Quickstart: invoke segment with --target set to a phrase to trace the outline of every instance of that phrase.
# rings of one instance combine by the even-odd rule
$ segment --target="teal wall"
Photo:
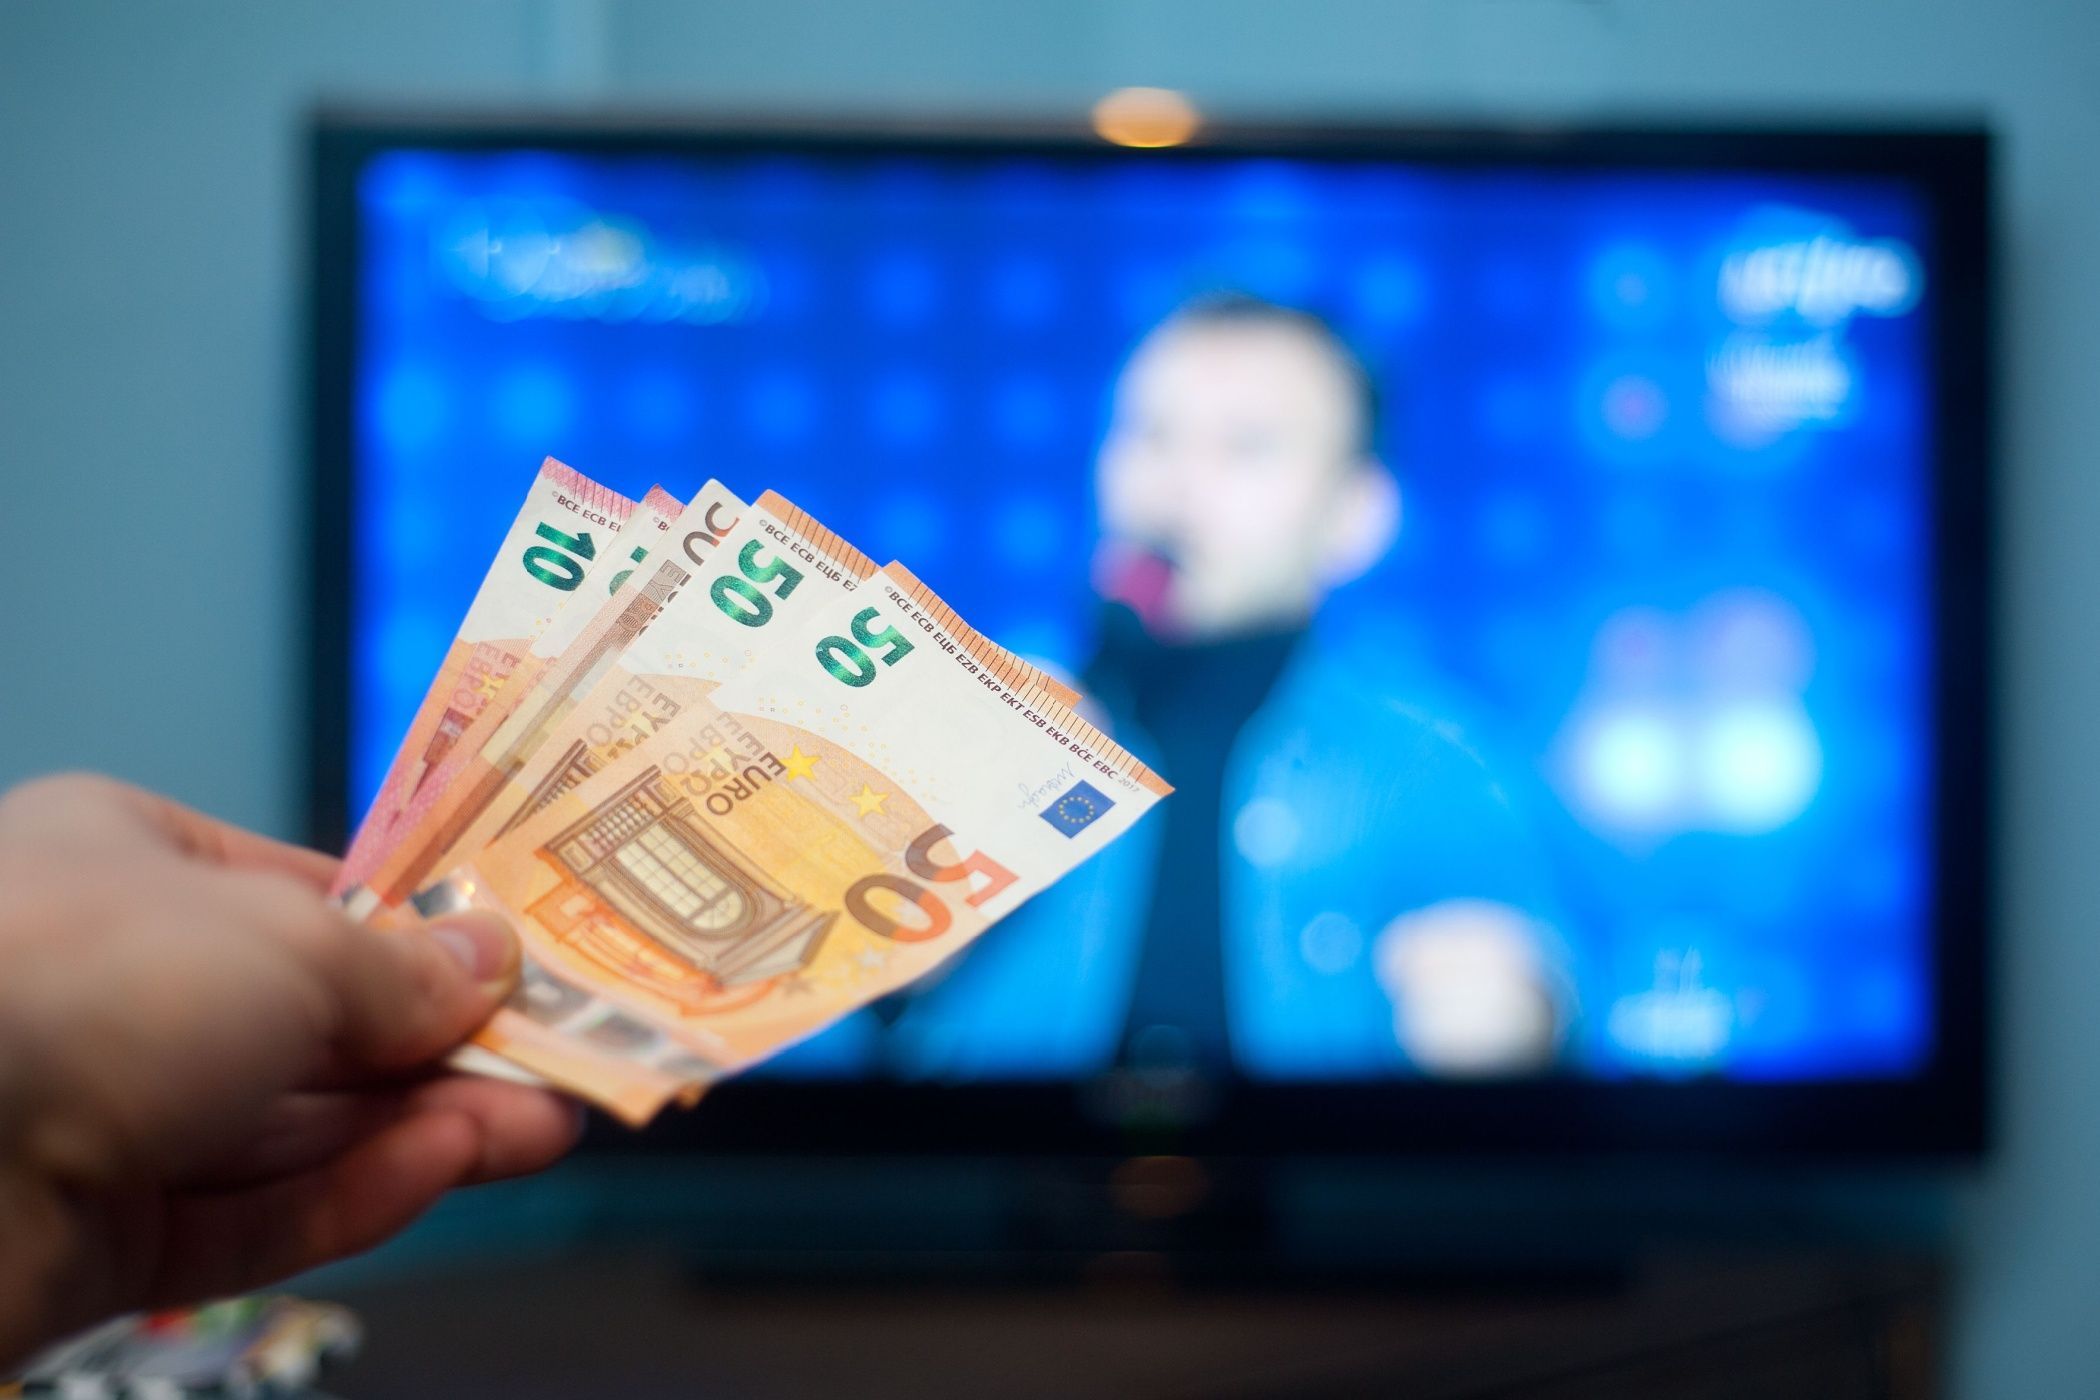
[[[2100,746],[2100,557],[2089,546],[2100,511],[2100,396],[2090,344],[2100,307],[2100,7],[2063,0],[1987,5],[1949,0],[1074,0],[1032,6],[976,0],[777,0],[729,5],[677,0],[285,0],[208,4],[0,2],[0,478],[7,588],[0,613],[0,783],[60,765],[103,767],[253,825],[286,831],[297,823],[301,615],[300,117],[317,101],[868,112],[1072,113],[1115,84],[1181,86],[1218,114],[1422,119],[1983,116],[2003,134],[2000,224],[2006,251],[2003,464],[2002,1152],[1982,1175],[1955,1174],[1925,1189],[1961,1260],[1955,1393],[2014,1400],[2095,1392],[2100,1364],[2100,1051],[2096,746]]]

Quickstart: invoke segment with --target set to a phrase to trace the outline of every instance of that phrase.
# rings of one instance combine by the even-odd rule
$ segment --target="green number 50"
[[[765,564],[759,564],[760,542],[754,539],[746,543],[739,555],[738,564],[744,577],[726,574],[714,580],[710,588],[710,597],[719,611],[736,622],[754,628],[764,626],[773,615],[773,601],[755,585],[777,581],[773,597],[785,600],[802,579],[803,574],[777,555]]]
[[[884,649],[879,659],[883,666],[891,666],[914,648],[893,626],[885,626],[878,631],[870,631],[870,625],[878,616],[878,609],[870,606],[857,614],[850,623],[851,638],[834,635],[825,637],[816,646],[814,654],[827,671],[843,684],[857,688],[870,684],[878,674],[876,660],[870,657],[868,649]]]

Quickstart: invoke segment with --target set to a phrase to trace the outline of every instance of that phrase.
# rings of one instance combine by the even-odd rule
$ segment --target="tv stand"
[[[1247,1400],[1406,1395],[1412,1400],[1638,1400],[1816,1394],[1836,1400],[1931,1400],[1938,1392],[1938,1272],[1929,1262],[1902,1256],[1784,1250],[1644,1257],[1611,1289],[1558,1291],[1375,1287],[1212,1291],[1159,1276],[1078,1269],[1059,1287],[1036,1269],[1027,1288],[983,1288],[949,1256],[938,1279],[911,1276],[906,1254],[852,1270],[765,1276],[711,1257],[696,1274],[659,1253],[601,1242],[532,1265],[427,1274],[340,1294],[366,1321],[368,1352],[343,1378],[346,1390],[368,1400],[499,1393],[517,1400],[571,1400],[575,1396],[716,1393],[758,1400],[841,1393],[871,1400],[999,1395],[1015,1400],[1083,1395],[1243,1397]]]

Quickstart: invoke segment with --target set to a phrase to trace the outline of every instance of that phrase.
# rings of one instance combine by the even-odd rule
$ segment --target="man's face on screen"
[[[1347,371],[1317,334],[1286,321],[1168,322],[1141,344],[1117,385],[1113,418],[1098,464],[1103,540],[1098,582],[1104,594],[1130,604],[1156,634],[1202,639],[1302,621],[1316,608],[1335,572],[1337,551],[1346,548],[1337,514],[1351,509],[1362,475],[1383,470],[1361,458],[1362,412]]]

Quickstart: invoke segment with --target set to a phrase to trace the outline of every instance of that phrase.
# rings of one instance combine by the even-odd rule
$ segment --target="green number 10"
[[[850,625],[851,639],[834,635],[823,638],[815,648],[816,657],[828,672],[843,684],[857,688],[870,684],[878,674],[876,662],[865,649],[887,648],[879,658],[882,666],[891,666],[914,648],[892,625],[871,632],[868,625],[879,616],[877,608],[869,607],[856,614]]]
[[[573,591],[584,576],[583,562],[594,558],[595,546],[589,533],[570,536],[545,523],[536,526],[536,534],[559,548],[536,544],[524,551],[523,562],[527,571],[539,580],[560,591]]]

